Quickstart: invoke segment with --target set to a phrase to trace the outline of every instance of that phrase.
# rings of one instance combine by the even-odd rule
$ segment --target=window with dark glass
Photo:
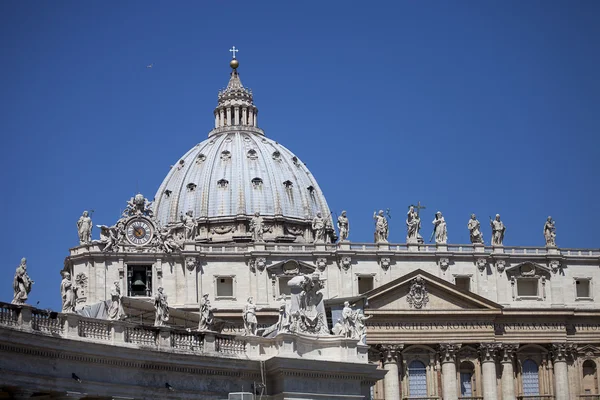
[[[152,294],[152,265],[128,265],[127,270],[128,280],[127,278],[128,288],[128,296],[133,297],[150,297]]]

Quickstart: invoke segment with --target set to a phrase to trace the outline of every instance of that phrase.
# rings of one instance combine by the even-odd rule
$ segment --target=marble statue
[[[87,244],[91,243],[92,239],[92,227],[93,227],[91,218],[88,215],[88,211],[84,211],[82,215],[79,219],[77,223],[78,233],[79,237],[80,245]]]
[[[158,247],[166,253],[171,253],[177,251],[182,251],[182,245],[175,239],[174,235],[174,231],[177,227],[165,227],[159,230],[158,229],[157,239],[157,243]]]
[[[320,212],[318,212],[314,218],[312,222],[312,228],[314,235],[314,239],[313,243],[325,243],[325,221]]]
[[[109,320],[120,320],[126,317],[123,307],[122,302],[122,296],[119,281],[115,281],[112,289],[110,293],[111,295],[111,304],[107,312]]]
[[[434,230],[431,236],[435,236],[435,240],[436,244],[447,244],[447,226],[444,218],[441,212],[437,211],[435,215],[435,219],[431,222],[434,226]]]
[[[75,311],[77,292],[77,288],[72,282],[70,273],[65,271],[63,274],[63,278],[61,282],[60,288],[62,301],[62,313],[74,313]]]
[[[411,205],[407,214],[406,224],[407,228],[407,243],[422,243],[423,240],[420,234],[421,224],[420,217],[418,213],[412,205]]]
[[[11,303],[20,305],[25,304],[25,302],[28,298],[28,294],[30,293],[32,285],[35,282],[29,278],[27,271],[26,258],[22,258],[20,265],[16,269],[13,282],[14,297]]]
[[[244,325],[245,331],[244,335],[256,336],[257,332],[257,319],[256,314],[257,308],[253,301],[253,297],[249,297],[245,306],[244,307],[242,314]]]
[[[278,320],[276,324],[277,328],[277,332],[289,332],[290,322],[289,306],[285,298],[282,294],[279,299],[280,299],[279,310],[279,315]]]
[[[316,273],[311,275],[299,275],[292,278],[288,281],[288,285],[291,291],[291,303],[289,312],[291,317],[290,326],[290,332],[295,333],[318,335],[330,335],[329,331],[323,298],[321,291],[324,287],[324,281],[320,279],[320,275]]]
[[[477,219],[475,214],[472,214],[470,219],[468,223],[468,228],[470,232],[470,237],[471,243],[476,244],[480,243],[483,244],[484,242],[483,235],[480,229],[480,223]]]
[[[159,287],[154,297],[155,317],[155,321],[154,326],[164,326],[169,319],[169,308],[167,300],[167,295],[163,292],[163,288]]]
[[[121,220],[115,225],[111,226],[101,225],[97,225],[98,228],[100,228],[100,242],[104,244],[103,252],[116,251],[118,250],[118,244],[123,240],[125,236],[124,224]]]
[[[185,215],[181,217],[185,230],[185,240],[195,240],[197,234],[198,226],[199,224],[193,216],[193,210],[188,210]]]
[[[344,306],[342,310],[342,322],[344,335],[349,338],[352,337],[354,330],[355,330],[354,323],[353,311],[348,301],[344,301]]]
[[[258,211],[256,212],[250,222],[250,231],[252,234],[252,238],[254,242],[264,242],[263,236],[264,232],[264,228],[263,219]]]
[[[337,320],[333,328],[332,329],[332,333],[333,335],[342,336],[346,337],[346,332],[342,319],[337,319]]]
[[[546,221],[544,227],[544,235],[547,248],[548,247],[556,247],[556,241],[555,243],[556,234],[555,221],[553,221],[551,216],[549,216]]]
[[[380,210],[378,213],[374,212],[373,217],[375,221],[375,243],[387,243],[388,241],[389,228],[388,227],[388,221],[384,215],[384,211]]]
[[[337,223],[339,234],[339,241],[342,242],[348,241],[349,231],[349,221],[346,215],[346,211],[342,211],[341,215],[338,218]]]
[[[500,215],[496,214],[494,221],[490,217],[490,224],[492,228],[492,246],[502,246],[505,232],[506,228],[503,223],[500,219]]]
[[[153,217],[153,212],[151,207],[153,202],[150,201],[142,195],[143,194],[138,193],[128,201],[125,209],[122,214],[122,217],[129,217],[139,215],[143,215],[149,217]]]
[[[355,334],[353,338],[358,340],[361,345],[366,345],[366,339],[367,329],[365,321],[374,315],[365,316],[362,309],[355,310],[354,321],[355,327]]]
[[[213,324],[214,320],[213,313],[214,309],[212,307],[209,299],[208,294],[204,294],[200,302],[199,314],[200,314],[199,324],[198,331],[209,331],[213,330]]]

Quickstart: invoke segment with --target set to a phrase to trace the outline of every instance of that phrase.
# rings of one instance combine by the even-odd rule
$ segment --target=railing
[[[459,395],[458,399],[461,400],[483,400],[483,396],[479,396],[461,397]]]
[[[202,334],[190,332],[173,332],[171,335],[171,347],[177,349],[183,350],[202,351],[204,346],[204,339]]]
[[[155,346],[157,343],[157,330],[152,328],[144,327],[127,327],[125,330],[125,342],[135,344],[149,346]]]
[[[600,394],[582,394],[584,395],[579,395],[578,398],[580,400],[600,400]]]
[[[218,335],[215,339],[215,348],[217,352],[234,354],[241,353],[245,353],[245,343],[244,341],[229,337],[226,337]]]
[[[553,395],[519,395],[518,397],[517,395],[517,400],[551,400],[555,398],[555,396]]]
[[[110,340],[111,338],[111,330],[108,322],[104,321],[95,321],[85,320],[81,319],[78,324],[78,333],[80,337],[91,338],[89,339]]]
[[[39,310],[32,310],[31,319],[31,328],[34,330],[46,333],[55,334],[61,334],[63,331],[63,322],[59,314],[55,312],[50,312]]]
[[[441,398],[436,396],[422,397],[412,397],[408,396],[410,397],[403,397],[403,400],[440,400]]]
[[[7,305],[5,306],[1,306],[0,309],[0,324],[5,325],[17,325],[18,321],[18,314],[17,310]]]

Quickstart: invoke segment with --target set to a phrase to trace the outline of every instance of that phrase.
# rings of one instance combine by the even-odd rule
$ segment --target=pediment
[[[304,274],[312,274],[316,269],[316,267],[308,263],[301,261],[293,259],[289,259],[287,260],[281,261],[271,265],[266,268],[269,274],[269,275],[280,276],[294,276]]]
[[[539,276],[551,277],[551,269],[543,265],[531,262],[523,262],[505,269],[507,277],[541,277]]]
[[[418,269],[382,286],[365,293],[368,303],[368,308],[372,310],[410,310],[423,312],[441,310],[500,310],[502,306],[492,301],[475,294],[460,289],[455,285],[422,270]]]

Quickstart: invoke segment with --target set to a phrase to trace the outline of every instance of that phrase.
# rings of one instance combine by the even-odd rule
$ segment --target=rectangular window
[[[129,297],[148,297],[152,296],[152,265],[127,265],[127,292]]]
[[[470,291],[470,286],[471,278],[469,277],[455,277],[455,284],[458,288],[466,291]]]
[[[358,279],[358,294],[362,294],[369,291],[373,289],[373,277],[371,276],[359,276]]]
[[[522,278],[517,280],[517,292],[519,297],[538,297],[538,279],[524,279]]]
[[[279,291],[279,295],[291,296],[291,289],[288,285],[288,283],[291,278],[289,277],[278,277]]]
[[[575,280],[576,292],[576,297],[579,298],[591,298],[590,281],[589,279],[577,279]]]
[[[233,277],[217,277],[216,280],[217,283],[216,288],[216,297],[233,297]]]

